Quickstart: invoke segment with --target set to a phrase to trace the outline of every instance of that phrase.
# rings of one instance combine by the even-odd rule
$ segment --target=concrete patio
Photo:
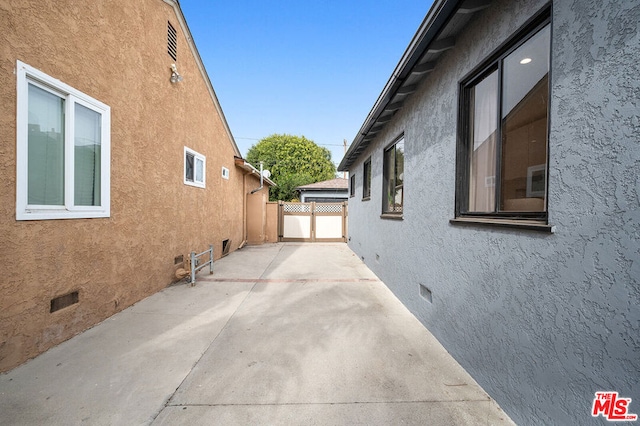
[[[216,262],[214,275],[202,271],[194,288],[183,284],[173,285],[0,377],[0,425],[77,424],[106,425],[212,425],[388,425],[392,424],[477,425],[513,424],[506,415],[345,244],[288,244],[246,247]]]

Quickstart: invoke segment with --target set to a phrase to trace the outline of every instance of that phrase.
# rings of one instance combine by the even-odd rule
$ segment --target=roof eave
[[[401,109],[404,102],[404,98],[399,102],[392,102],[402,90],[409,96],[424,79],[414,79],[418,83],[413,83],[409,78],[412,74],[420,76],[432,71],[436,64],[429,62],[418,62],[430,53],[438,53],[452,48],[455,40],[451,37],[438,39],[452,17],[457,13],[469,15],[484,9],[489,6],[491,0],[436,0],[433,4],[408,46],[383,89],[338,167],[338,171],[348,171],[349,168],[375,137],[375,133],[379,132],[397,110]],[[381,119],[386,110],[386,116]]]
[[[249,174],[254,175],[258,180],[260,177],[260,171],[252,165],[242,158],[236,155],[235,160],[235,165],[245,171]],[[276,187],[277,185],[270,179],[263,176],[263,181],[270,186]]]

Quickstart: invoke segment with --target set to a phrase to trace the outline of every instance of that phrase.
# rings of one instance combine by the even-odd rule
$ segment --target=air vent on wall
[[[433,303],[431,290],[422,284],[420,284],[419,287],[419,293],[421,297],[425,300],[430,303]]]
[[[174,27],[168,21],[168,53],[171,58],[175,61],[177,60],[177,33]]]
[[[79,295],[78,291],[74,291],[74,292],[61,296],[55,298],[50,301],[50,313],[52,313],[62,309],[79,302]]]

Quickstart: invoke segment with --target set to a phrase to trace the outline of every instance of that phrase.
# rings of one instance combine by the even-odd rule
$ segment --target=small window
[[[19,61],[17,61],[17,191],[16,220],[32,220],[110,217],[110,107],[83,93]]]
[[[184,149],[185,160],[184,163],[184,184],[204,188],[205,188],[206,168],[206,157],[186,147]]]
[[[549,96],[550,30],[548,19],[544,22],[529,30],[463,83],[461,89],[463,109],[458,154],[458,190],[456,210],[456,216],[514,219],[547,220],[548,116]]]
[[[404,159],[404,135],[384,151],[383,177],[383,214],[398,215],[402,215],[403,209],[403,205]]]
[[[355,175],[351,175],[353,176],[350,176],[350,197],[354,197],[355,195],[355,180],[356,176]]]
[[[168,53],[171,58],[175,61],[177,60],[177,33],[174,27],[168,21]]]
[[[222,178],[223,178],[227,180],[229,179],[230,173],[229,169],[225,167],[222,167]]]
[[[364,162],[363,169],[363,199],[369,199],[371,195],[371,159],[370,157]]]

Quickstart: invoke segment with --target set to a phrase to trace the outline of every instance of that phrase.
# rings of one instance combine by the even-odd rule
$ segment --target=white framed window
[[[230,176],[230,172],[229,169],[223,166],[222,169],[222,178],[228,180]]]
[[[16,220],[72,219],[77,218],[97,218],[110,216],[110,107],[58,80],[22,62],[17,60],[17,132]]]
[[[206,157],[203,155],[187,147],[184,147],[184,183],[187,185],[205,188],[206,178]]]

